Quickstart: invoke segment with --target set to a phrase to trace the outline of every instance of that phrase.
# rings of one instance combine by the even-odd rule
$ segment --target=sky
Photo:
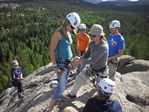
[[[115,0],[95,0],[98,1],[117,1]],[[140,0],[128,0],[126,1],[130,1],[135,2]]]
[[[102,2],[102,1],[120,1],[120,0],[83,0],[95,4]],[[124,1],[136,2],[140,0],[124,0]],[[122,0],[121,0],[122,1]]]

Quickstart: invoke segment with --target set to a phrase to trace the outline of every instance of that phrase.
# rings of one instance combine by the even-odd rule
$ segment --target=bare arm
[[[23,74],[22,75],[21,73],[20,78],[23,79]]]
[[[84,59],[81,57],[81,58],[77,56],[75,57],[74,57],[71,63],[71,64],[73,67],[74,69],[78,64],[82,64]]]
[[[76,64],[82,64],[84,60],[82,57],[80,59],[76,61]]]
[[[20,77],[17,79],[24,79],[23,76],[23,74],[20,74]]]
[[[52,63],[55,64],[56,64],[55,54],[55,50],[59,41],[61,36],[60,32],[55,32],[52,37],[51,40],[50,47],[49,45],[50,58]]]
[[[87,45],[86,52],[88,48],[91,41],[90,36],[88,36],[88,40],[87,43],[88,43]]]
[[[13,78],[16,79],[14,72],[13,74]]]
[[[75,36],[76,40],[76,49],[78,53],[79,42],[78,39],[78,35]]]
[[[123,55],[124,50],[120,49],[117,54],[113,56],[108,58],[109,62],[111,60],[115,60],[119,57]]]

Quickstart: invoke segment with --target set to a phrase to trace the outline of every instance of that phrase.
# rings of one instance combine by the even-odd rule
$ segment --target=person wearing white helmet
[[[12,85],[15,87],[17,87],[17,90],[18,98],[22,98],[23,96],[22,92],[23,93],[22,79],[23,80],[24,79],[23,76],[22,70],[20,66],[19,65],[18,61],[17,60],[13,60],[12,63],[13,66],[10,71],[12,80]]]
[[[118,20],[114,20],[110,22],[109,27],[110,29],[119,28],[121,27],[121,25],[119,21]]]
[[[81,20],[80,21],[80,17],[77,12],[73,12],[68,14],[67,13],[65,20],[62,25],[62,26],[57,29],[53,35],[51,39],[51,42],[49,48],[51,62],[53,63],[53,66],[55,66],[54,70],[57,74],[58,79],[58,83],[54,93],[53,93],[50,104],[48,108],[49,109],[45,109],[45,112],[51,112],[56,104],[58,99],[61,97],[65,89],[69,73],[70,73],[70,62],[72,58],[73,54],[72,55],[71,45],[73,41],[70,33],[72,32],[79,27]]]
[[[83,107],[83,112],[122,112],[122,108],[120,103],[118,103],[120,102],[116,100],[112,100],[111,97],[112,94],[115,88],[115,82],[113,80],[106,78],[104,78],[100,80],[97,84],[97,95],[96,95],[88,100],[84,108]],[[72,107],[66,107],[63,112],[78,112],[77,110]]]
[[[89,33],[90,33],[92,40],[90,43],[88,48],[84,55],[80,57],[76,57],[72,60],[75,60],[71,62],[72,66],[77,66],[75,65],[82,64],[85,60],[87,64],[88,62],[88,66],[84,66],[86,67],[75,77],[75,81],[72,88],[70,92],[67,96],[67,97],[71,98],[75,98],[77,95],[78,90],[79,92],[80,87],[88,81],[90,77],[94,78],[96,81],[100,80],[102,78],[108,77],[109,74],[108,73],[107,61],[108,57],[108,44],[106,39],[104,35],[105,35],[104,31],[102,26],[98,24],[93,24],[95,25],[92,25],[91,29]]]
[[[86,30],[87,29],[86,24],[82,23],[81,23],[79,27],[79,29],[83,29]]]
[[[87,28],[85,24],[83,23],[81,23],[79,27],[79,32],[76,36],[77,48],[77,50],[79,54],[79,56],[82,56],[84,54],[88,47],[90,41],[90,37],[86,32],[86,28]]]
[[[114,20],[110,22],[109,27],[111,33],[108,37],[109,53],[108,61],[109,71],[109,78],[113,80],[115,80],[115,75],[118,65],[119,61],[118,60],[119,57],[123,55],[125,47],[125,41],[124,37],[120,34],[119,30],[121,26],[120,22],[118,20]]]
[[[76,48],[78,52],[78,56],[81,56],[86,52],[91,39],[90,38],[90,37],[86,32],[87,27],[86,26],[84,23],[81,23],[78,30],[79,31],[77,35],[76,36],[77,47]],[[84,68],[85,64],[85,63],[78,65],[77,73],[78,75],[80,71]]]
[[[79,17],[78,13],[74,12],[67,14],[66,18],[67,18],[73,28],[76,29],[78,28],[81,22],[80,15]]]

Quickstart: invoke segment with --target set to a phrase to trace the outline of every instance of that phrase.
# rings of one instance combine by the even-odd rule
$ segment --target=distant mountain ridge
[[[113,4],[126,5],[135,4],[139,5],[137,4],[145,5],[149,5],[149,0],[139,0],[135,2],[134,2],[127,0],[47,0],[50,1],[56,1],[54,2],[62,1],[68,3],[66,2],[73,3],[80,3],[84,2],[85,3],[86,2],[87,3],[96,5],[104,3],[113,3],[111,4],[115,3]],[[0,0],[0,2],[18,2],[16,1],[20,2],[33,1],[35,0]]]
[[[76,4],[85,5],[90,6],[88,7],[94,6],[98,8],[98,7],[104,9],[114,10],[123,11],[139,12],[149,12],[149,0],[140,0],[137,2],[131,2],[127,0],[113,0],[109,1],[97,0],[63,0],[64,1],[63,2],[72,4]],[[62,1],[62,0],[56,0],[55,1],[59,2],[57,1]],[[50,1],[54,1],[55,0],[50,0]]]

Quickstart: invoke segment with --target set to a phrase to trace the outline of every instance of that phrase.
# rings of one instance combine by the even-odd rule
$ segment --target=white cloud
[[[138,0],[129,0],[127,1],[136,2],[140,0]]]
[[[97,4],[102,2],[111,1],[125,1],[136,2],[140,0],[83,0],[85,1],[93,4]]]

